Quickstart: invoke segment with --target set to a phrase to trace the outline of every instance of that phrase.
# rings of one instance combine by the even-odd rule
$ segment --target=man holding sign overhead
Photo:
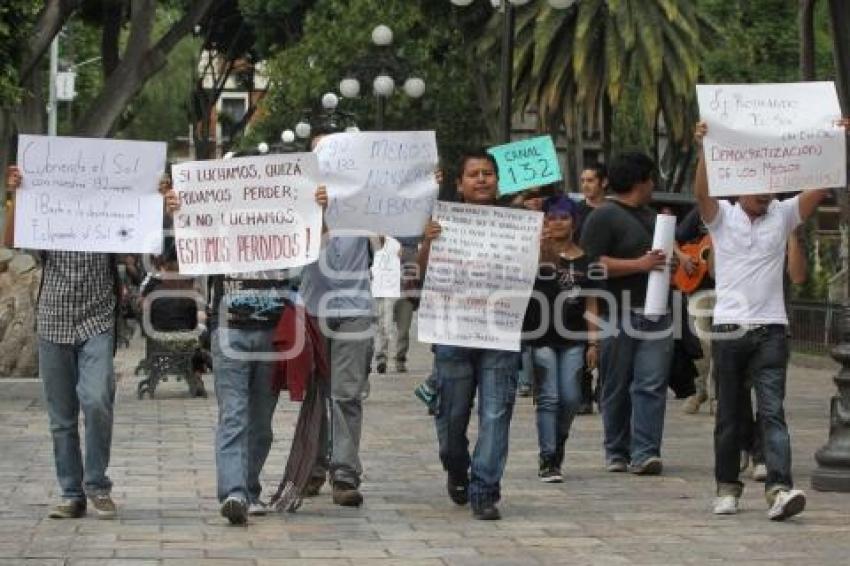
[[[828,190],[807,190],[790,199],[778,201],[770,194],[782,182],[781,189],[801,189],[793,184],[795,178],[805,183],[809,175],[793,176],[790,171],[804,171],[812,165],[801,153],[811,132],[825,132],[825,137],[843,142],[839,155],[843,156],[844,133],[836,126],[835,117],[823,121],[808,120],[794,96],[793,84],[781,93],[764,92],[761,85],[739,87],[736,95],[725,99],[724,88],[711,86],[713,98],[700,97],[700,109],[705,121],[697,124],[695,138],[701,149],[695,182],[695,194],[701,216],[709,231],[714,245],[716,289],[712,349],[718,400],[715,429],[715,475],[718,493],[714,505],[714,514],[736,514],[743,486],[739,480],[740,438],[740,411],[750,393],[746,384],[748,373],[755,387],[763,436],[767,478],[765,486],[769,520],[782,520],[802,512],[807,501],[803,492],[792,487],[790,438],[783,409],[789,351],[787,341],[787,320],[783,295],[783,277],[786,243],[793,230],[813,214]],[[716,197],[735,193],[726,176],[740,180],[741,190],[734,204]],[[840,163],[830,163],[825,171],[847,168],[842,157]],[[709,138],[709,124],[712,131],[716,128],[722,135]],[[753,182],[751,171],[756,171],[762,181]],[[776,176],[777,166],[785,171],[781,180]],[[735,164],[720,163],[728,156]],[[839,112],[833,90],[834,112]],[[746,163],[740,160],[756,159],[760,163]],[[837,122],[846,129],[849,120]],[[740,136],[729,135],[738,128]],[[785,155],[783,165],[776,160]]]

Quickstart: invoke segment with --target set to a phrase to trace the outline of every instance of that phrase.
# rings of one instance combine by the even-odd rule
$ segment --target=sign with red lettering
[[[318,182],[318,166],[313,153],[290,154],[183,163],[173,166],[173,183],[181,202],[181,208],[174,216],[175,240],[180,273],[194,275],[243,273],[297,267],[318,260],[321,236],[322,212],[315,199]]]
[[[804,83],[736,85],[697,85],[697,93],[701,119],[708,124],[708,133],[703,144],[711,196],[725,196],[768,193],[846,186],[846,132],[835,123],[842,117],[834,82],[811,82]]]
[[[359,230],[377,234],[395,236],[420,236],[429,218],[439,190],[435,177],[438,161],[435,131],[416,132],[366,132],[333,134],[323,137],[315,148],[323,181],[328,190],[329,202],[325,218],[330,229]]]

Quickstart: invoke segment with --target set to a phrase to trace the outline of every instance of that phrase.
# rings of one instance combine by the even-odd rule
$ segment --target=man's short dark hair
[[[608,170],[609,185],[614,193],[627,193],[636,185],[651,179],[655,169],[655,163],[646,153],[635,151],[619,153],[611,161]]]
[[[596,163],[589,164],[584,166],[583,170],[588,171],[593,171],[596,176],[598,180],[602,181],[608,178],[608,169],[604,164],[596,162]]]
[[[480,159],[489,161],[493,167],[497,177],[499,174],[498,165],[495,158],[492,155],[482,148],[483,149],[474,149],[466,150],[460,154],[458,162],[457,179],[461,179],[467,162],[474,159]]]

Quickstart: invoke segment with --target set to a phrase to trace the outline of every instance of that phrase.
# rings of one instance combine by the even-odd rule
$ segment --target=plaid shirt
[[[62,344],[76,344],[113,328],[116,302],[112,265],[109,254],[63,251],[47,251],[37,315],[37,332],[40,337],[51,342]]]

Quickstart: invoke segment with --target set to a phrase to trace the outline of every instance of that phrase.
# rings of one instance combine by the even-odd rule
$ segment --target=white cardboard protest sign
[[[434,218],[442,228],[440,236],[431,243],[430,255],[421,297],[418,319],[418,339],[423,342],[478,348],[519,351],[523,320],[538,269],[539,244],[544,214],[534,211],[457,203],[437,202],[434,209]]]
[[[845,131],[834,123],[842,116],[834,84],[830,82],[735,85],[697,85],[697,94],[701,118],[709,125],[704,147],[710,194],[716,196],[767,193],[842,186],[846,184]]]
[[[182,204],[174,219],[176,248],[181,273],[196,275],[253,272],[301,266],[318,260],[321,238],[321,209],[315,199],[319,176],[315,155],[311,153],[294,153],[221,160],[182,163],[173,167],[173,182]]]
[[[326,214],[326,221],[330,229],[353,229],[394,236],[420,236],[430,216],[438,191],[435,175],[438,159],[435,133],[431,131],[418,132],[366,132],[333,134],[323,137],[315,147],[323,182],[327,187],[330,201]]]
[[[18,141],[17,163],[22,172],[22,184],[16,198],[15,217],[15,245],[20,248],[115,253],[160,253],[162,241],[163,201],[157,186],[165,168],[166,144],[159,142],[141,142],[121,140],[21,135]]]
[[[400,243],[392,237],[387,237],[383,247],[374,254],[371,270],[372,278],[371,285],[372,297],[377,298],[399,298],[401,294],[401,259],[399,255],[401,247]]]

